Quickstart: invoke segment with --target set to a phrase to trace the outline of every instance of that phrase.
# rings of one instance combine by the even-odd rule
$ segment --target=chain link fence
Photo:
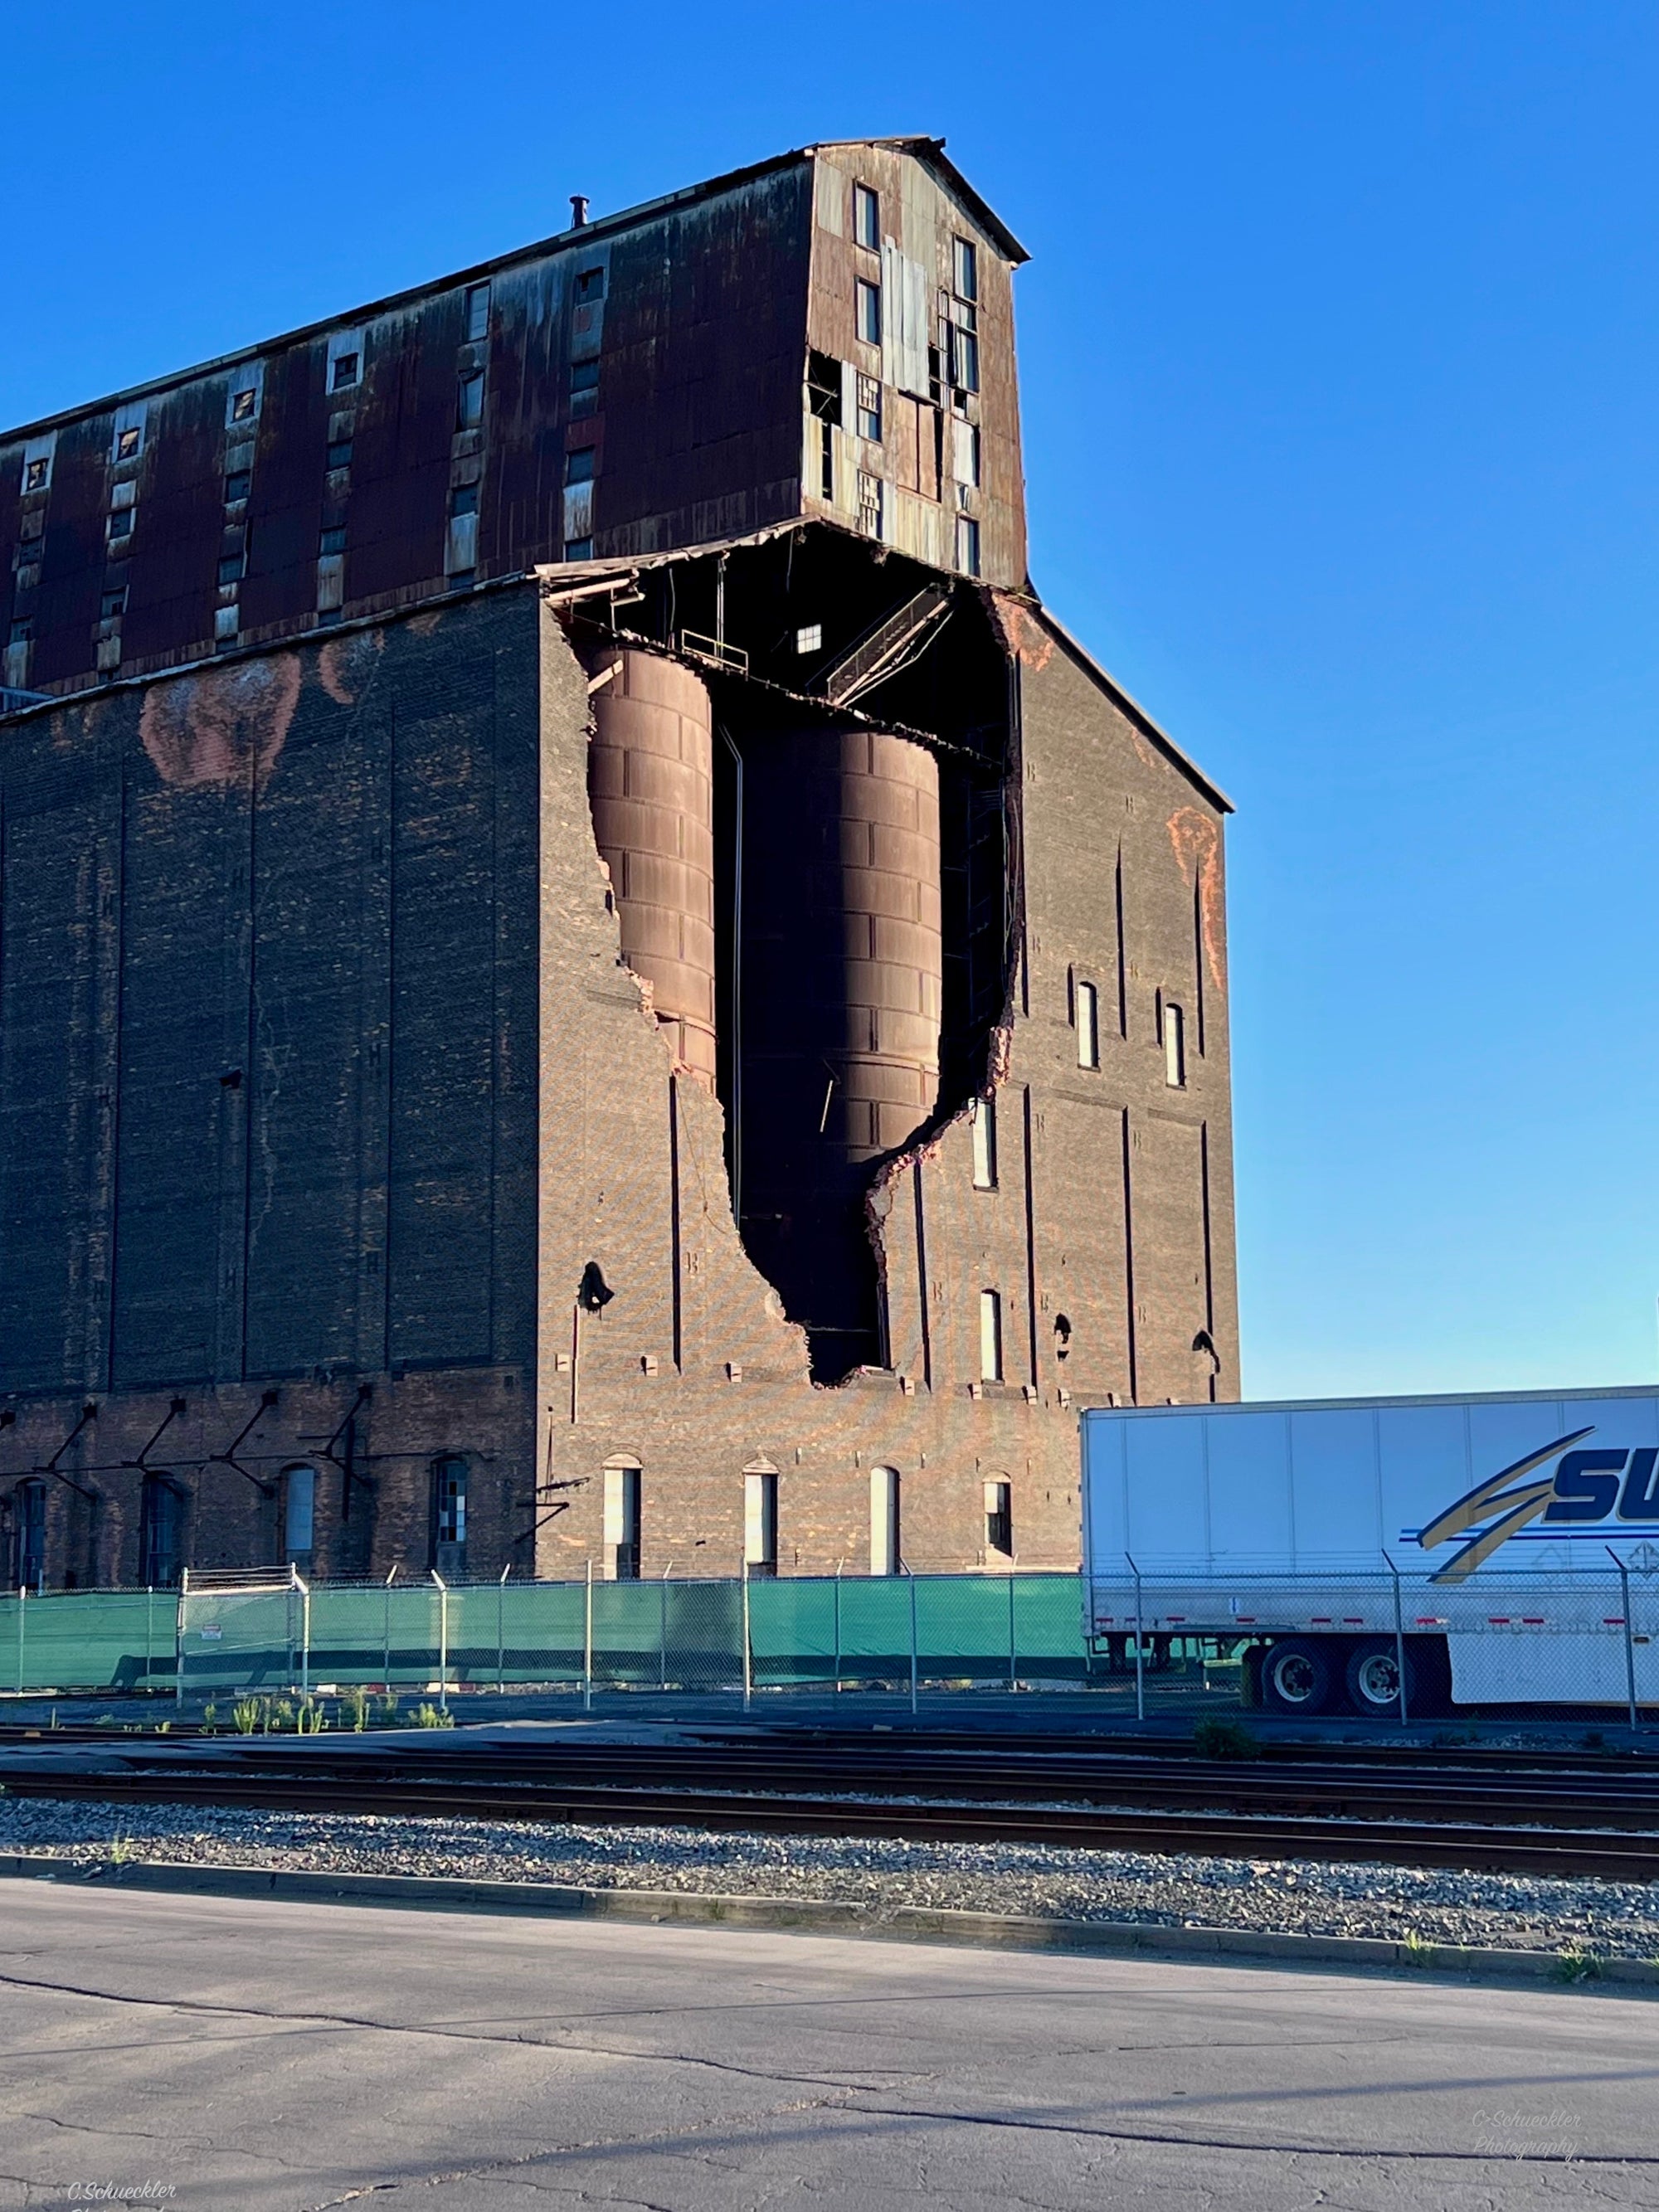
[[[240,1691],[325,1691],[361,1686],[440,1695],[465,1687],[685,1692],[908,1692],[1034,1686],[1087,1689],[1103,1710],[1125,1717],[1248,1711],[1417,1720],[1489,1707],[1583,1709],[1635,1720],[1659,1703],[1659,1560],[1632,1555],[1589,1571],[1509,1571],[1451,1583],[1404,1571],[1205,1576],[1124,1567],[1119,1573],[965,1575],[448,1584],[439,1579],[310,1585],[293,1572],[189,1577],[181,1590],[15,1594],[0,1599],[0,1686],[16,1692],[173,1691],[181,1702]]]

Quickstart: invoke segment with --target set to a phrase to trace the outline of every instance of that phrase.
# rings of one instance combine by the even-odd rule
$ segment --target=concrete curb
[[[1085,1922],[943,1908],[898,1907],[885,1915],[860,1904],[713,1893],[582,1888],[550,1884],[159,1862],[80,1863],[40,1853],[0,1853],[0,1878],[33,1879],[211,1896],[248,1897],[513,1915],[706,1925],[1024,1951],[1043,1950],[1388,1972],[1416,1978],[1429,1974],[1637,1990],[1659,1988],[1659,1962],[1604,1958],[1580,1984],[1563,1975],[1561,1956],[1551,1952],[1410,1944],[1384,1940],[1126,1923]]]

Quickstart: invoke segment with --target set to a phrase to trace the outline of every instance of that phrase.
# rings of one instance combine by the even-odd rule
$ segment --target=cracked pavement
[[[0,1882],[0,2209],[70,2203],[95,2184],[192,2212],[313,2212],[359,2203],[391,2212],[466,2212],[539,2203],[723,2212],[728,2208],[1031,2208],[1033,2212],[1167,2212],[1212,2205],[1263,2212],[1534,2212],[1534,2207],[1659,2206],[1659,2003],[1591,1992],[1486,1989],[1214,1966],[930,1948],[838,1938],[94,1891],[69,1882]]]

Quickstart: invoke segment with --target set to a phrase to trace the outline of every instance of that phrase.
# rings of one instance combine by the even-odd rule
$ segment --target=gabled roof
[[[908,137],[826,142],[799,148],[547,236],[457,271],[449,272],[214,358],[148,380],[94,400],[84,401],[14,428],[0,428],[0,443],[9,444],[109,410],[129,400],[149,397],[294,344],[411,306],[429,295],[455,289],[556,251],[605,239],[809,160],[816,154],[866,145],[905,152],[929,167],[1012,264],[1018,265],[1030,256],[945,155],[943,138]]]
[[[1028,611],[1046,629],[1078,666],[1136,724],[1151,743],[1224,813],[1236,812],[1232,800],[1197,765],[1140,704],[1133,699],[1035,595]]]

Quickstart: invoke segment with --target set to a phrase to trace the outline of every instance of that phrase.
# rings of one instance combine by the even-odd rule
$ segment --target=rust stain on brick
[[[1198,889],[1205,949],[1212,978],[1218,989],[1224,988],[1224,913],[1220,866],[1220,833],[1215,820],[1195,808],[1182,806],[1171,814],[1167,825],[1174,851],[1187,884]]]
[[[260,779],[269,774],[285,741],[299,695],[301,672],[297,655],[282,653],[270,658],[202,672],[156,686],[145,698],[140,719],[141,742],[164,782],[178,789],[198,789],[245,781],[251,766]]]
[[[347,708],[356,704],[367,682],[372,679],[374,662],[384,647],[385,633],[379,629],[329,641],[318,654],[318,676],[324,691],[337,704]]]

